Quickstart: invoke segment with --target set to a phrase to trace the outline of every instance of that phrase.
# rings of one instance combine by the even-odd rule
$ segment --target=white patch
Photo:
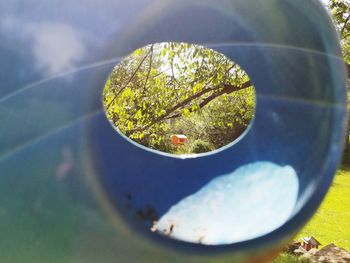
[[[46,23],[29,28],[33,38],[33,53],[36,59],[38,68],[42,70],[46,70],[48,74],[52,74],[52,75],[75,68],[75,64],[85,56],[85,48],[77,33],[72,28],[67,25],[61,24],[54,24]]]
[[[215,178],[197,192],[185,198],[170,208],[168,212],[160,218],[154,227],[160,233],[179,240],[195,243],[201,243],[209,245],[231,244],[237,242],[252,239],[269,233],[284,224],[292,214],[296,203],[298,191],[298,180],[295,170],[290,166],[281,166],[268,162],[257,162],[240,167],[233,173]]]
[[[78,32],[68,25],[63,23],[45,22],[29,22],[21,20],[11,16],[1,18],[0,23],[0,30],[7,32],[12,32],[13,37],[28,42],[31,46],[33,56],[35,59],[35,68],[43,72],[47,75],[53,75],[76,68],[76,63],[82,60],[86,54],[86,50],[83,42]]]

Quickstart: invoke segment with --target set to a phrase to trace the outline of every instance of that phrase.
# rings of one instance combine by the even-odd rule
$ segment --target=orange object
[[[171,135],[171,140],[172,144],[177,145],[183,145],[188,142],[188,138],[184,135],[180,134],[176,135]]]

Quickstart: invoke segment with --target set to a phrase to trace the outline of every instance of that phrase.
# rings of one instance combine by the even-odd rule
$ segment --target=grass
[[[272,262],[275,263],[306,263],[309,261],[305,258],[301,257],[297,257],[293,255],[286,253],[284,253],[280,255]]]
[[[324,246],[333,243],[340,247],[350,251],[350,177],[350,169],[346,169],[338,171],[332,186],[321,206],[311,220],[299,233],[296,238],[299,238],[311,235],[315,237]]]
[[[350,251],[350,175],[350,167],[339,169],[332,186],[321,206],[313,217],[309,222],[298,234],[294,239],[299,239],[303,237],[312,235],[322,244],[321,248],[331,243]],[[306,262],[305,260],[286,253],[283,253],[272,262],[275,263],[301,263]]]

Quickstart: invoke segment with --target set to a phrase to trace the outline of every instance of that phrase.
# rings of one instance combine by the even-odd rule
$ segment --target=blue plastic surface
[[[160,1],[64,0],[8,1],[0,0],[0,262],[159,262],[240,262],[279,246],[296,232],[314,213],[328,189],[340,159],[346,118],[345,72],[337,36],[329,16],[318,1],[290,0],[242,0]],[[253,81],[257,95],[256,115],[250,128],[239,140],[218,151],[189,158],[182,158],[144,149],[117,134],[105,117],[101,99],[103,86],[114,65],[132,51],[147,44],[166,41],[180,41],[200,44],[217,50],[241,65]],[[281,167],[290,166],[295,170],[298,191],[293,210],[285,223],[265,235],[243,238],[231,244],[212,246],[179,241],[149,232],[150,222],[141,222],[136,214],[150,206],[160,216],[166,214],[172,206],[198,191],[218,176],[233,174],[238,168],[264,161]],[[285,197],[276,189],[267,200]],[[275,217],[279,211],[271,210],[271,218]],[[251,186],[262,182],[252,179]],[[245,198],[237,198],[237,203],[245,202]],[[251,217],[259,217],[250,210]]]

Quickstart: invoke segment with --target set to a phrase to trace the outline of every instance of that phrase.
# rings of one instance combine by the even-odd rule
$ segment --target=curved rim
[[[177,43],[183,43],[193,45],[199,45],[207,49],[210,49],[224,56],[232,62],[238,65],[246,74],[249,78],[250,82],[252,83],[251,87],[253,88],[254,92],[255,101],[254,102],[254,111],[253,116],[245,130],[239,136],[229,143],[217,149],[207,152],[203,153],[185,154],[174,154],[152,149],[143,145],[138,143],[131,139],[119,130],[119,129],[112,121],[107,118],[107,114],[105,105],[103,103],[103,96],[104,90],[102,89],[101,99],[102,105],[103,110],[105,114],[105,116],[109,123],[116,132],[117,134],[130,143],[135,146],[141,149],[152,153],[171,158],[180,159],[187,159],[205,157],[222,152],[228,149],[242,141],[244,137],[248,134],[254,125],[256,113],[258,110],[258,105],[257,92],[255,88],[254,81],[250,76],[246,69],[245,69],[240,65],[235,62],[232,58],[230,58],[216,50],[209,47],[209,45],[193,43],[181,42],[174,42]],[[131,52],[119,61],[117,65],[132,53]],[[112,72],[110,72],[105,82],[105,84],[111,76]],[[170,42],[152,43],[155,44],[169,43]],[[139,49],[144,47],[138,47],[135,51]]]
[[[99,198],[102,198],[101,202],[106,202],[111,210],[108,214],[119,222],[117,228],[120,229],[120,222],[130,230],[138,235],[139,238],[144,237],[147,239],[155,242],[149,246],[159,246],[171,250],[193,254],[197,256],[216,255],[223,253],[232,253],[236,252],[249,251],[253,248],[265,248],[281,242],[290,238],[306,223],[319,207],[327,192],[334,178],[336,169],[341,159],[341,149],[335,151],[333,160],[325,165],[315,188],[305,201],[302,207],[286,222],[282,226],[267,234],[260,237],[225,245],[216,245],[214,246],[190,243],[169,238],[154,234],[148,231],[142,231],[142,234],[134,228],[129,226],[128,222],[125,222],[124,218],[115,212],[116,209],[101,185],[96,172],[90,173],[98,183],[93,185],[99,189]],[[254,123],[254,117],[250,125],[242,135],[233,142],[219,149],[208,153],[198,154],[194,156],[186,156],[186,158],[192,158],[211,155],[220,152],[233,146],[243,139],[250,130]],[[147,151],[169,157],[180,159],[184,159],[183,156],[169,154],[147,148],[134,142],[117,130],[122,137],[131,143]],[[332,134],[337,138],[343,138],[345,133],[344,129],[337,129]],[[337,59],[341,59],[340,57],[334,56],[316,51],[312,51],[321,55],[331,56]],[[343,119],[345,120],[347,115],[347,111],[344,107]],[[256,113],[260,107],[256,100]],[[342,144],[339,140],[336,145],[344,145],[344,139]],[[307,51],[300,48],[300,51]],[[344,67],[344,77],[345,75],[345,65]],[[274,46],[267,43],[266,45]],[[337,105],[341,107],[345,105]],[[238,45],[243,43],[236,43]],[[207,47],[211,45],[204,45]],[[254,45],[254,43],[249,44]]]

